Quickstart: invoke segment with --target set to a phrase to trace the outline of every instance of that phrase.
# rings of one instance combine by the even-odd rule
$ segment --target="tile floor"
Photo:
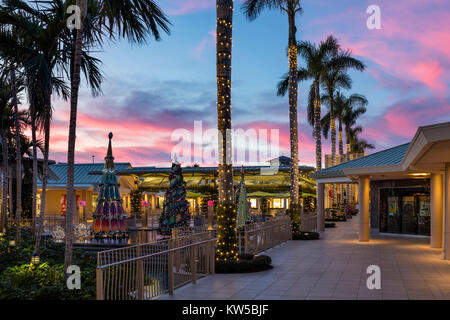
[[[291,241],[264,252],[272,257],[274,269],[258,273],[229,275],[219,274],[208,276],[198,280],[196,285],[190,284],[175,290],[174,296],[164,295],[158,299],[200,300],[209,299],[255,300],[274,299],[314,300],[321,299],[345,300],[355,299],[450,299],[450,261],[440,260],[441,249],[430,249],[428,238],[373,234],[369,243],[358,243],[358,216],[346,222],[338,222],[336,229],[327,229],[319,241]],[[368,265],[378,265],[381,270],[381,289],[368,290],[366,283],[368,277],[367,270]]]

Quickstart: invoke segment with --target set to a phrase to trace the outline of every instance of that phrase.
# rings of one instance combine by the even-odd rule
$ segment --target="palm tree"
[[[10,47],[19,52],[20,62],[25,72],[27,88],[30,102],[30,111],[32,119],[32,126],[36,128],[43,128],[44,134],[44,158],[41,199],[41,210],[39,218],[34,254],[39,253],[43,219],[45,212],[46,188],[47,184],[50,131],[50,125],[52,114],[51,96],[54,92],[66,100],[68,92],[63,76],[70,76],[69,69],[74,56],[67,39],[70,35],[70,31],[66,26],[68,4],[58,0],[46,2],[48,6],[39,10],[33,8],[23,1],[13,0],[6,0],[7,7],[2,8],[0,15],[0,24],[12,25],[21,33],[23,42],[18,43],[6,35],[0,34],[0,49],[7,53]],[[99,66],[99,60],[92,57],[84,52],[82,56],[82,69],[89,85],[94,91],[98,91],[102,78]],[[36,130],[32,130],[33,136],[34,186],[37,174]]]
[[[325,88],[326,94],[322,96],[322,103],[328,106],[329,113],[327,114],[328,118],[328,123],[329,125],[327,129],[323,125],[323,119],[321,120],[321,124],[323,131],[323,133],[326,140],[330,128],[331,130],[332,161],[331,167],[336,165],[336,107],[334,103],[334,97],[336,89],[350,89],[352,82],[350,77],[347,73],[342,70],[342,66],[336,68],[331,70],[326,74],[322,80],[323,85]],[[336,184],[332,184],[332,201],[333,207],[336,203]]]
[[[343,123],[345,119],[346,132],[348,133],[349,128],[355,125],[357,118],[366,112],[366,108],[365,107],[368,103],[367,99],[362,95],[354,94],[347,98],[339,90],[331,99],[329,95],[323,96],[323,100],[325,104],[333,104],[334,119],[335,117],[338,121],[338,140],[340,160],[342,162],[344,157],[343,138]],[[327,138],[332,123],[331,112],[330,110],[321,120],[324,137]],[[335,200],[335,195],[336,191],[333,184],[333,200]],[[341,185],[341,194],[343,194],[343,185]],[[347,157],[349,157],[350,153],[347,149]]]
[[[75,38],[72,42],[73,52],[73,65],[71,65],[71,99],[68,144],[67,202],[66,222],[65,229],[66,233],[65,242],[65,254],[64,271],[71,264],[72,256],[73,230],[72,226],[73,220],[73,213],[75,206],[74,181],[74,165],[78,96],[80,81],[80,71],[82,64],[83,46],[102,45],[102,39],[105,35],[112,39],[127,38],[130,42],[140,44],[145,42],[148,36],[155,38],[156,40],[160,39],[160,29],[169,34],[168,24],[170,23],[161,10],[152,0],[118,1],[113,2],[104,0],[76,0],[76,4],[81,10],[81,24],[79,29],[75,31]],[[85,18],[90,15],[89,25],[93,28],[85,30]],[[95,37],[91,35],[96,30]],[[86,42],[82,41],[86,38]]]
[[[358,144],[358,134],[362,131],[362,127],[356,126],[357,120],[360,116],[366,112],[367,99],[363,96],[355,94],[350,97],[351,98],[340,97],[339,101],[339,105],[342,105],[343,112],[342,113],[342,121],[344,125],[345,129],[346,139],[346,161],[351,160],[353,151],[356,150],[354,146]],[[347,199],[347,203],[350,203],[353,198],[352,194],[353,192],[353,187],[347,184],[346,189]],[[374,147],[371,145],[367,145],[368,148]]]
[[[323,77],[332,69],[331,58],[337,54],[339,49],[339,45],[334,37],[330,36],[324,41],[320,42],[318,46],[308,41],[302,41],[297,46],[299,56],[300,54],[306,61],[306,67],[300,67],[297,73],[298,77],[298,81],[302,81],[312,79],[313,81],[309,92],[308,115],[308,121],[314,128],[314,136],[316,143],[316,170],[319,171],[322,165],[321,162],[321,143],[320,120],[321,107],[320,98],[320,84]],[[279,82],[277,94],[283,97],[286,93],[288,85],[286,77],[283,80]]]
[[[297,30],[295,20],[297,14],[302,14],[302,9],[300,4],[300,0],[246,0],[242,7],[244,13],[249,20],[255,20],[265,8],[270,9],[278,9],[286,14],[288,18],[289,29],[288,48],[289,69],[286,90],[289,89],[290,132],[291,163],[290,164],[290,195],[291,205],[296,206],[299,204],[299,170],[298,165],[299,161],[298,154],[298,118],[297,114],[298,92],[298,82],[297,73],[298,63],[297,59],[298,51],[296,36]]]
[[[236,242],[235,220],[236,215],[233,203],[233,183],[232,150],[231,129],[232,125],[231,116],[231,75],[232,41],[233,15],[233,0],[216,0],[216,6],[217,19],[216,28],[217,39],[216,44],[217,78],[217,108],[218,130],[218,190],[219,204],[216,208],[217,212],[218,236],[220,240],[217,247],[218,259],[225,260],[235,260],[237,255]]]

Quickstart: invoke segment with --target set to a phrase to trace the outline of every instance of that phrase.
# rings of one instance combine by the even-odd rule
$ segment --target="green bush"
[[[20,245],[12,246],[9,245],[9,240],[15,238],[15,230],[8,230],[5,236],[0,238],[0,299],[74,299],[78,300],[83,299],[95,299],[96,287],[96,253],[74,248],[73,255],[72,264],[80,267],[81,271],[81,290],[68,290],[63,278],[64,243],[57,243],[47,240],[42,240],[40,251],[40,259],[42,263],[38,266],[30,265],[31,256],[33,252],[34,246],[29,230],[24,229],[22,232],[22,240]]]
[[[272,269],[273,267],[271,264],[272,260],[269,256],[263,255],[241,254],[238,261],[231,261],[233,260],[225,261],[216,261],[215,268],[216,273],[244,273],[257,272]]]
[[[337,226],[335,225],[337,224],[333,223],[329,222],[331,223],[325,223],[325,228],[334,228]]]
[[[292,240],[315,240],[320,239],[320,234],[316,232],[294,232],[292,236]]]

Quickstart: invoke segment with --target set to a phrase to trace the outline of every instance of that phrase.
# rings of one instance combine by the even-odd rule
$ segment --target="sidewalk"
[[[272,257],[274,269],[264,272],[248,274],[218,274],[199,279],[196,285],[190,284],[175,290],[174,296],[165,295],[158,298],[162,299],[200,300],[205,299],[254,299],[258,300],[271,299],[435,299],[450,299],[450,262],[440,260],[440,249],[430,249],[428,238],[387,235],[372,235],[369,243],[358,243],[358,216],[346,222],[338,222],[336,229],[327,229],[321,240],[309,241],[292,241],[272,249],[264,253]],[[382,288],[378,290],[367,290],[366,281],[369,276],[366,272],[368,265],[378,265],[381,269]]]

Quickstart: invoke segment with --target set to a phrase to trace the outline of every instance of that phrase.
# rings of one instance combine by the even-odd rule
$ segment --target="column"
[[[359,177],[359,185],[358,189],[359,193],[358,199],[359,199],[359,241],[362,242],[368,242],[370,237],[370,223],[369,202],[370,184],[370,180],[368,176]]]
[[[444,225],[443,246],[443,254],[442,256],[444,260],[450,260],[450,163],[445,163],[445,175],[444,179],[445,189],[444,199],[445,205]]]
[[[442,233],[443,227],[442,223],[443,215],[443,178],[441,174],[432,174],[430,178],[430,194],[431,216],[431,239],[430,244],[431,248],[442,248]]]
[[[325,230],[325,226],[324,201],[324,191],[325,187],[324,183],[318,183],[317,186],[317,227],[318,231],[323,231]]]

